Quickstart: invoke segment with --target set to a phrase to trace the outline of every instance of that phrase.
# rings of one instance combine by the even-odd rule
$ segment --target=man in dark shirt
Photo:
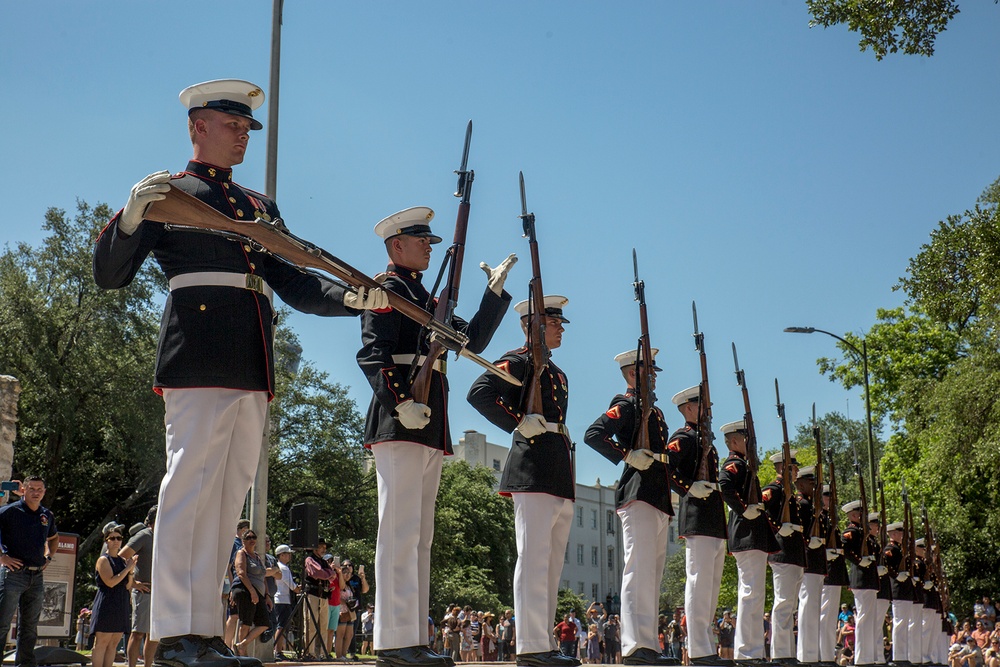
[[[15,612],[19,617],[16,644],[17,667],[36,667],[34,649],[37,637],[37,627],[44,600],[43,573],[58,546],[58,534],[53,513],[41,505],[47,487],[42,477],[28,476],[19,486],[16,492],[23,499],[0,508],[0,597],[0,641],[5,641]]]
[[[132,536],[119,555],[126,560],[138,554],[138,561],[134,571],[134,582],[131,590],[132,610],[132,625],[127,647],[127,656],[129,667],[136,667],[141,650],[145,667],[152,667],[157,642],[150,639],[150,578],[152,563],[153,534],[157,509],[155,505],[148,510],[144,523],[144,527]]]

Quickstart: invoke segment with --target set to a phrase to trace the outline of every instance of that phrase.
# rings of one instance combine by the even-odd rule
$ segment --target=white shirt
[[[274,596],[274,604],[291,604],[291,590],[296,587],[291,570],[288,565],[279,561],[278,566],[281,573],[281,578],[276,580],[277,590]]]

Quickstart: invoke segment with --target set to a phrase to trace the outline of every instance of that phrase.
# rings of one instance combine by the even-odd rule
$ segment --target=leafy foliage
[[[810,27],[818,25],[825,27],[846,23],[850,30],[861,34],[859,45],[861,52],[871,48],[878,60],[882,60],[888,53],[895,53],[901,50],[906,54],[932,56],[937,35],[945,30],[949,22],[959,11],[957,0],[806,0],[811,16]]]

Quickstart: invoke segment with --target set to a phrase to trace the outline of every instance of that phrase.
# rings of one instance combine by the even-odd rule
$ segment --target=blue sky
[[[747,375],[762,450],[776,447],[781,436],[771,387],[779,377],[791,426],[807,420],[811,406],[863,416],[861,392],[846,392],[817,374],[814,360],[836,352],[832,338],[781,333],[790,324],[861,333],[874,323],[876,309],[903,303],[892,287],[939,220],[967,209],[1000,172],[996,111],[1000,106],[997,35],[1000,8],[989,2],[966,2],[930,58],[892,56],[881,62],[857,49],[858,37],[844,28],[810,29],[804,1],[764,2],[331,2],[287,0],[284,12],[277,200],[290,229],[373,275],[385,266],[384,250],[371,229],[381,217],[411,205],[432,206],[438,233],[450,240],[457,204],[452,195],[466,121],[475,121],[470,164],[476,173],[460,313],[469,316],[485,284],[477,262],[495,263],[512,251],[522,258],[507,284],[517,300],[525,297],[530,264],[518,221],[517,171],[525,173],[529,210],[535,211],[546,290],[570,297],[568,332],[554,358],[570,377],[569,425],[579,443],[578,480],[610,483],[621,473],[582,444],[583,432],[623,386],[612,356],[635,345],[639,321],[632,297],[631,248],[636,246],[646,287],[654,346],[661,348],[660,400],[672,429],[681,423],[668,397],[699,380],[691,334],[690,302],[696,299],[706,340],[717,426],[743,416],[729,349],[735,340]],[[49,206],[73,210],[77,198],[122,207],[132,184],[152,171],[182,169],[191,153],[177,92],[194,82],[229,77],[253,80],[268,92],[271,2],[39,2],[0,6],[0,77],[7,97],[0,113],[4,212],[0,244],[39,243],[44,212]],[[360,344],[357,322],[296,315],[291,319],[308,359],[348,387],[363,412],[371,394],[353,358]],[[477,429],[499,444],[510,440],[469,408],[463,398],[479,368],[463,360],[451,365],[453,431]],[[248,187],[263,189],[266,133],[258,132],[235,179]],[[508,315],[485,356],[496,357],[522,341],[516,320]]]

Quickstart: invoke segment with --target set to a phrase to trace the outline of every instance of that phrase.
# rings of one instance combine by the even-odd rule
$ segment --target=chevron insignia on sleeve
[[[764,489],[762,492],[762,500],[766,502],[771,500],[772,495],[772,490],[770,489]]]
[[[670,442],[667,446],[667,449],[674,452],[680,452],[680,447],[679,440],[675,439]]]
[[[621,415],[620,414],[620,406],[616,405],[610,408],[606,413],[607,416],[613,419],[619,419]]]

